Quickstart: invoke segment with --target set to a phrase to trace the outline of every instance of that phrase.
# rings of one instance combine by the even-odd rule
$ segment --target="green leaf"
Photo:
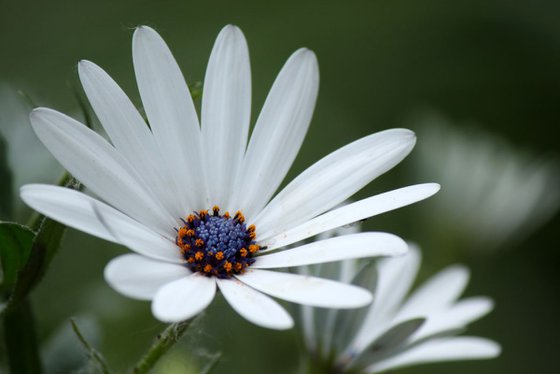
[[[34,238],[34,233],[28,228],[17,223],[9,222],[0,222],[0,260],[2,272],[2,278],[0,284],[0,289],[4,292],[9,292],[13,287],[17,279],[18,273],[24,266],[29,256]]]
[[[7,219],[11,218],[13,211],[13,192],[12,188],[13,178],[8,161],[8,147],[6,142],[3,137],[0,136],[0,209],[0,219]]]

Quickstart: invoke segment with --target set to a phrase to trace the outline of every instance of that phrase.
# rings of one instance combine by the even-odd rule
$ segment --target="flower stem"
[[[7,311],[4,317],[4,332],[8,358],[9,368],[11,373],[32,374],[40,374],[42,370],[38,347],[34,318],[29,300],[25,298],[15,309]]]
[[[157,336],[156,340],[139,362],[133,369],[133,374],[144,374],[149,372],[162,356],[172,348],[174,344],[180,340],[187,331],[193,321],[193,319],[169,325],[162,333]]]

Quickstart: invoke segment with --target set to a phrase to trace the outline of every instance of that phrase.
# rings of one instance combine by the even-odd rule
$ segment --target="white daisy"
[[[429,213],[433,227],[437,227],[437,232],[456,236],[458,242],[469,250],[476,251],[503,249],[510,247],[517,241],[525,239],[554,216],[560,207],[560,166],[558,161],[550,156],[538,155],[529,150],[517,149],[504,138],[473,127],[462,128],[442,117],[432,115],[415,120],[415,125],[421,124],[422,143],[419,147],[413,164],[414,172],[422,177],[430,177],[446,186],[445,191],[434,202]]]
[[[376,296],[370,307],[349,311],[319,310],[304,306],[301,313],[305,343],[312,356],[310,363],[319,366],[327,372],[351,372],[378,373],[404,366],[443,361],[493,358],[500,354],[500,345],[484,338],[456,335],[464,330],[469,323],[489,313],[493,308],[493,301],[486,297],[474,297],[458,300],[468,283],[469,270],[462,266],[451,266],[432,277],[407,297],[418,271],[421,259],[419,250],[413,247],[405,256],[381,260],[361,267],[357,260],[344,261],[334,264],[317,265],[312,270],[308,267],[299,268],[300,272],[330,277],[369,288]]]
[[[218,287],[233,309],[251,322],[268,328],[283,329],[294,325],[291,316],[268,295],[293,302],[322,307],[351,308],[371,303],[371,294],[362,288],[328,280],[268,270],[352,258],[403,254],[408,248],[400,238],[386,233],[363,233],[330,239],[290,249],[284,247],[327,230],[422,200],[440,189],[436,184],[415,185],[375,196],[335,209],[337,205],[402,160],[414,146],[415,136],[410,130],[394,129],[367,136],[332,153],[310,167],[272,198],[295,158],[310,123],[318,89],[318,67],[314,52],[301,48],[289,58],[273,85],[248,141],[251,98],[251,86],[248,50],[243,34],[235,26],[226,26],[219,35],[211,54],[205,78],[200,125],[188,88],[177,64],[163,39],[150,27],[138,27],[133,36],[133,57],[136,76],[149,127],[126,95],[102,69],[87,60],[79,63],[79,75],[87,96],[112,143],[66,115],[42,107],[31,112],[31,122],[38,137],[63,166],[86,186],[96,197],[56,186],[28,185],[21,189],[21,198],[36,210],[67,225],[101,238],[121,244],[136,252],[118,257],[107,265],[105,275],[107,282],[120,293],[133,298],[151,300],[153,314],[162,321],[175,322],[190,318],[205,308],[212,300]]]

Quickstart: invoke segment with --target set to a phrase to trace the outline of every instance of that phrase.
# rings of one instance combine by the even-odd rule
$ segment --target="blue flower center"
[[[202,210],[190,215],[183,220],[184,226],[177,229],[176,244],[180,249],[186,265],[191,271],[201,273],[207,276],[215,276],[219,278],[230,278],[235,275],[244,273],[247,268],[255,262],[253,255],[262,248],[255,243],[256,229],[254,225],[246,226],[243,214],[238,211],[233,218],[227,211],[222,216],[219,207],[215,206],[210,214],[207,210]]]

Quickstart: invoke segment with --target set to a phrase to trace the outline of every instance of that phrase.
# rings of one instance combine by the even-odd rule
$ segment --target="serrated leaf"
[[[18,274],[25,264],[29,256],[34,238],[34,234],[31,229],[17,223],[9,222],[0,222],[0,260],[2,271],[2,277],[0,283],[0,289],[5,293],[10,291],[16,282]]]
[[[13,209],[13,191],[12,189],[13,177],[8,160],[8,147],[6,142],[2,136],[0,136],[0,207],[0,219],[9,219],[12,217]]]

